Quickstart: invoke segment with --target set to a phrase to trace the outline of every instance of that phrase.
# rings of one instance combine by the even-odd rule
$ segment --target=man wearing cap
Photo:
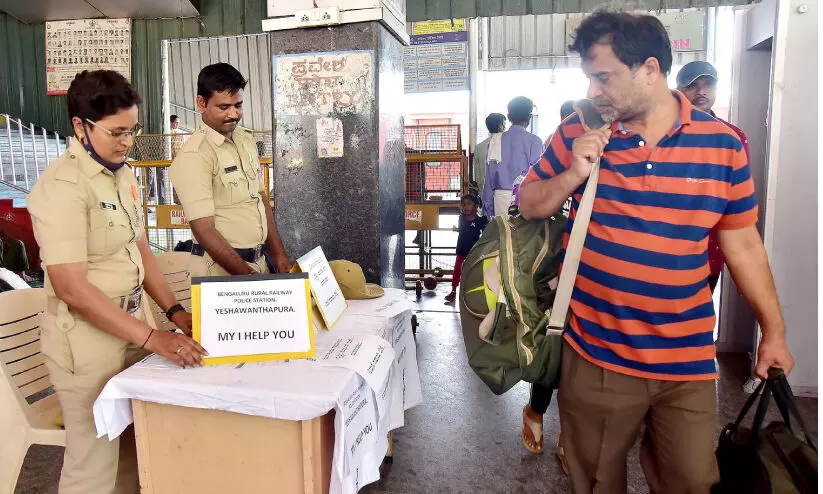
[[[247,82],[239,71],[229,64],[219,63],[203,68],[198,76],[197,91],[197,105],[202,117],[202,124],[198,130],[185,144],[170,167],[170,177],[191,226],[195,242],[192,247],[189,269],[191,276],[216,276],[267,273],[268,267],[263,252],[266,246],[273,255],[277,272],[290,272],[290,262],[277,231],[271,205],[265,196],[265,185],[261,176],[257,147],[249,132],[238,128],[238,122],[242,118],[243,90]]]
[[[715,67],[710,63],[703,61],[695,61],[687,64],[678,72],[677,79],[678,90],[682,92],[691,102],[695,107],[708,113],[723,123],[736,133],[743,145],[747,161],[750,163],[750,154],[748,140],[742,130],[730,123],[718,117],[712,110],[716,99],[716,88],[718,77]],[[719,280],[725,261],[717,239],[717,231],[713,229],[709,236],[709,245],[708,249],[709,257],[710,275],[708,281],[713,293]]]

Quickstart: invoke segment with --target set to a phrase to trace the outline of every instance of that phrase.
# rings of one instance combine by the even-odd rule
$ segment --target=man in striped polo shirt
[[[757,216],[753,184],[742,143],[733,131],[710,115],[696,109],[680,92],[668,90],[666,78],[673,60],[665,28],[655,17],[599,12],[582,21],[571,49],[583,57],[583,69],[590,81],[588,94],[611,127],[585,132],[577,115],[561,124],[539,163],[532,167],[521,189],[520,211],[527,219],[547,218],[558,211],[570,195],[573,199],[567,238],[591,167],[602,156],[599,183],[571,304],[571,319],[566,333],[558,401],[572,488],[574,493],[626,493],[626,458],[644,422],[646,426],[640,459],[652,493],[708,493],[719,478],[714,453],[716,417],[714,311],[708,283],[708,232],[717,227],[719,243],[735,282],[753,308],[763,331],[756,374],[764,378],[770,366],[789,372],[794,363],[785,341],[784,325],[763,243],[755,227]]]

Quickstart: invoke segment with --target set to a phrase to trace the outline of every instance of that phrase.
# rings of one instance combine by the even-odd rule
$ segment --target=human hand
[[[284,255],[279,255],[275,257],[275,267],[278,273],[285,274],[289,273],[291,269],[292,264],[288,257]]]
[[[573,142],[572,152],[573,160],[570,169],[580,180],[581,182],[586,180],[591,172],[593,166],[600,158],[611,136],[611,128],[595,130],[587,131]]]
[[[771,336],[764,335],[760,342],[758,349],[758,358],[755,373],[759,378],[764,380],[768,378],[768,370],[773,367],[782,369],[784,374],[788,376],[794,365],[794,359],[789,350],[785,340],[785,336]]]
[[[187,311],[178,311],[172,315],[171,322],[184,332],[186,336],[192,337],[192,314]]]
[[[209,354],[195,341],[189,337],[176,332],[172,332],[155,330],[149,338],[146,344],[145,348],[173,362],[182,367],[193,366],[202,366],[204,363],[202,358]]]

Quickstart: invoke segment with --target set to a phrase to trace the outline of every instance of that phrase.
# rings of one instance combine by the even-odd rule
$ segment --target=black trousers
[[[720,273],[716,273],[718,274],[711,274],[708,278],[708,282],[710,289],[713,293],[718,283],[720,275]]]
[[[553,388],[547,387],[537,384],[533,384],[531,389],[530,406],[535,413],[542,415],[547,411],[553,394]]]

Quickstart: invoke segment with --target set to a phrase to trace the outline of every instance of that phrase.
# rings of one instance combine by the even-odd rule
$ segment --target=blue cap
[[[707,76],[717,80],[718,78],[716,70],[710,63],[703,61],[694,61],[683,66],[677,75],[677,85],[681,88],[687,87],[693,83],[700,77]]]

